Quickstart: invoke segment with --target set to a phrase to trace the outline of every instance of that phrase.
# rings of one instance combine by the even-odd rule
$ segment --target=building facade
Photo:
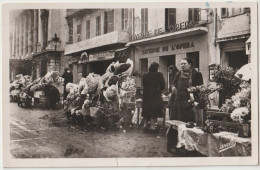
[[[78,82],[81,78],[86,76],[90,73],[93,72],[100,75],[104,74],[106,69],[110,63],[119,59],[126,60],[130,55],[130,51],[124,47],[129,40],[129,36],[132,31],[132,22],[133,9],[75,9],[73,10],[67,10],[67,19],[69,30],[68,29],[69,44],[66,45],[65,51],[65,55],[72,57],[71,66],[73,70],[74,82]]]
[[[246,52],[249,50],[246,47],[246,43],[250,36],[251,29],[250,12],[250,8],[218,8],[217,11],[217,19],[216,23],[217,31],[217,37],[216,41],[219,45],[220,55],[220,64],[224,66],[229,66],[235,68],[233,69],[238,69],[242,66],[250,61],[250,54]]]
[[[247,8],[236,9],[238,8],[228,9],[234,13],[223,18],[223,8],[215,9],[207,8],[203,9],[199,8],[175,8],[147,9],[134,9],[134,25],[133,34],[130,35],[130,39],[126,46],[132,50],[131,54],[134,54],[135,66],[135,70],[139,76],[137,80],[137,85],[142,87],[142,74],[148,71],[149,65],[153,62],[158,62],[160,66],[159,69],[163,74],[169,88],[170,81],[170,77],[167,69],[170,65],[174,65],[180,68],[180,60],[186,57],[191,59],[193,62],[193,67],[202,73],[205,84],[209,84],[211,80],[210,71],[211,66],[218,64],[225,66],[230,66],[235,68],[239,68],[248,62],[248,57],[245,52],[245,43],[250,34],[250,16]]]
[[[64,48],[67,41],[67,32],[68,26],[65,18],[66,14],[66,10],[54,9],[27,9],[25,10],[16,10],[12,11],[10,25],[11,25],[10,40],[11,52],[10,61],[14,60],[18,62],[23,62],[24,60],[31,61],[31,65],[26,68],[30,71],[25,72],[32,75],[33,79],[37,78],[42,77],[49,71],[55,70],[61,72],[67,64],[69,59],[64,56]],[[26,74],[13,69],[12,68],[10,73],[12,78],[17,74]]]

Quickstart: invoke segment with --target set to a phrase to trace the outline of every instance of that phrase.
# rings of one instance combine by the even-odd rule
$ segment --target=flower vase
[[[195,109],[195,119],[196,127],[200,128],[204,127],[205,117],[205,113],[203,109]]]
[[[238,136],[241,137],[249,137],[249,130],[250,132],[249,124],[239,124],[238,127]]]

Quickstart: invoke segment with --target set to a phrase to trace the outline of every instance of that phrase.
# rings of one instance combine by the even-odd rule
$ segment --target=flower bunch
[[[223,87],[219,92],[219,99],[220,97],[219,103],[219,107],[221,107],[223,103],[224,104],[226,99],[231,98],[231,96],[235,94],[240,88],[241,79],[236,76],[235,77],[236,70],[230,67],[227,67],[217,66],[217,68],[214,73],[213,76],[215,81]]]
[[[241,123],[245,123],[245,118],[249,113],[249,112],[248,108],[244,107],[239,107],[241,108],[236,108],[231,114],[231,116],[230,116],[233,121]]]
[[[121,86],[121,88],[122,90],[135,92],[136,88],[136,86],[135,79],[130,77],[127,77],[123,82]]]
[[[190,94],[190,99],[187,101],[192,104],[194,108],[197,108],[207,110],[209,107],[210,103],[209,98],[208,96],[215,91],[217,90],[213,88],[209,88],[209,86],[203,85],[199,85],[201,86],[191,87],[187,89]]]

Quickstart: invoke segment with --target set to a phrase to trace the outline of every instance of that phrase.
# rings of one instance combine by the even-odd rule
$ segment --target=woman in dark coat
[[[68,83],[72,83],[73,81],[73,76],[71,71],[70,68],[65,68],[64,70],[64,74],[63,72],[62,78],[64,78],[64,85],[63,83],[64,87],[64,95],[63,100],[66,100],[66,98],[68,94],[68,92],[66,90],[66,86]]]
[[[155,131],[155,119],[161,114],[162,110],[162,100],[161,93],[163,89],[164,91],[165,85],[165,81],[162,73],[158,72],[159,64],[155,62],[154,61],[149,68],[149,73],[144,74],[143,79],[143,98],[142,115],[144,119],[144,129],[148,131],[148,122],[150,119],[150,129],[151,131]]]
[[[189,58],[185,58],[181,60],[181,71],[178,72],[173,83],[173,90],[176,90],[177,92],[174,104],[174,109],[172,114],[172,118],[176,120],[179,120],[185,122],[194,122],[195,120],[194,115],[192,112],[192,106],[188,101],[190,98],[189,92],[186,89],[192,86],[194,87],[203,84],[203,81],[202,74],[190,66],[192,66],[192,62]]]

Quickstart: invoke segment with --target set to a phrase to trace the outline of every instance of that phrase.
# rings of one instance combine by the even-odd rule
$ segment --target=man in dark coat
[[[144,125],[145,131],[148,130],[148,122],[150,119],[150,131],[155,131],[155,119],[161,114],[162,110],[162,99],[161,94],[165,87],[165,81],[162,73],[158,72],[159,64],[155,62],[153,63],[152,63],[149,69],[149,73],[144,74],[143,79],[143,98],[142,115],[144,119]]]
[[[64,72],[62,76],[63,79],[64,77],[64,82],[63,86],[64,84],[64,89],[63,100],[66,100],[66,98],[68,94],[68,92],[66,90],[66,86],[68,83],[72,83],[73,81],[73,75],[69,67],[68,69],[67,66],[64,70]]]

